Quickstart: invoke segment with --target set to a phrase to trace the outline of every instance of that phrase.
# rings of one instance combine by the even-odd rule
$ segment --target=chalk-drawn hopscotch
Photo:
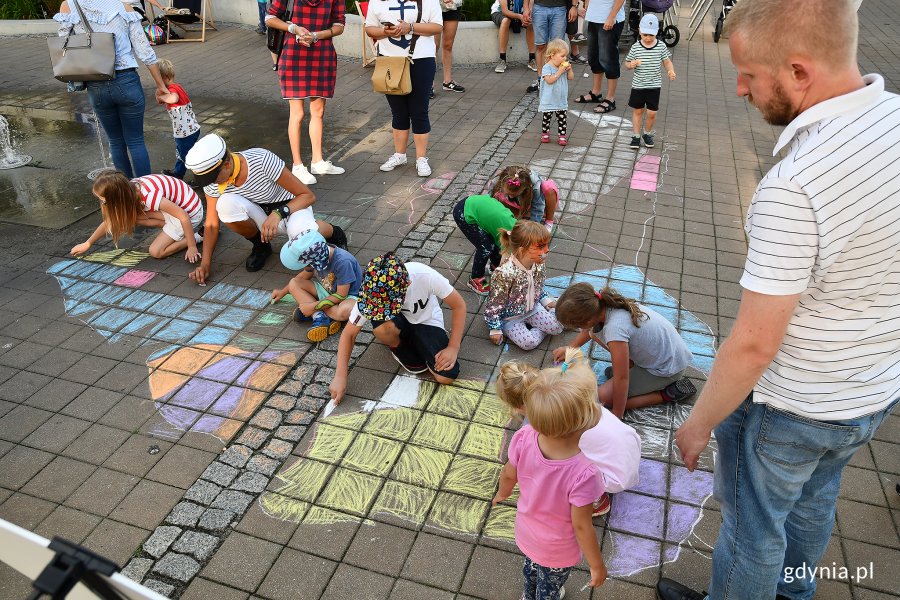
[[[513,425],[508,411],[484,381],[460,381],[453,386],[441,386],[399,374],[378,401],[346,400],[329,416],[320,418],[300,445],[303,455],[276,476],[283,485],[259,498],[266,513],[288,521],[317,524],[390,517],[459,534],[514,541],[515,500],[491,508],[490,504]],[[690,473],[682,467],[669,464],[672,431],[687,415],[684,407],[655,407],[628,416],[644,440],[640,484],[635,490],[617,495],[609,520],[609,539],[603,547],[611,575],[624,576],[677,559],[682,544],[708,547],[712,540],[701,540],[692,534],[702,515],[702,505],[712,493],[712,475],[707,470]],[[623,266],[574,276],[601,288],[608,281],[625,293],[641,299],[674,323],[695,354],[693,366],[706,374],[715,351],[715,340],[708,327],[634,267]],[[549,279],[547,287],[557,294],[574,279],[568,276]],[[601,373],[610,358],[602,349],[592,349],[596,370]],[[702,468],[713,467],[707,457]]]
[[[302,344],[264,334],[268,330],[277,331],[290,321],[293,300],[288,296],[274,306],[269,306],[269,292],[221,283],[214,285],[198,300],[139,289],[158,275],[152,271],[129,269],[149,256],[143,252],[116,250],[91,254],[82,260],[68,259],[55,264],[47,271],[57,279],[63,293],[67,315],[83,321],[113,344],[129,337],[140,345],[155,344],[162,346],[148,358],[150,392],[160,415],[146,430],[152,435],[175,440],[186,431],[215,435],[224,443],[229,441],[299,359]]]

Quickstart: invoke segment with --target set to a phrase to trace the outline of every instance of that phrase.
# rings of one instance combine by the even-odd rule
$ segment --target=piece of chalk
[[[589,582],[583,586],[580,591],[584,591],[590,587],[590,582]]]
[[[336,404],[334,399],[332,398],[329,403],[325,408],[324,412],[323,413],[323,418],[329,416],[333,411],[336,407]]]
[[[274,305],[276,301],[275,299],[271,299],[270,301],[270,305]]]
[[[206,287],[206,284],[204,283],[199,283],[198,285],[202,287]]]

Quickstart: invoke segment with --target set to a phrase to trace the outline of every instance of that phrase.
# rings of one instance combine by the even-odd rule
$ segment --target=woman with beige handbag
[[[366,34],[375,41],[379,57],[405,57],[411,55],[412,61],[409,67],[411,83],[411,92],[403,95],[391,94],[386,95],[392,114],[393,139],[395,152],[379,169],[389,171],[408,163],[406,154],[411,128],[416,152],[416,168],[419,176],[426,177],[432,173],[427,158],[428,139],[431,128],[428,111],[430,94],[436,69],[434,35],[440,33],[443,25],[441,8],[438,0],[371,0],[366,19]]]
[[[157,65],[157,58],[141,26],[141,16],[118,0],[69,0],[60,6],[60,12],[53,17],[59,24],[58,35],[67,36],[72,28],[77,33],[84,33],[86,29],[81,17],[82,12],[93,32],[113,33],[115,45],[114,79],[99,81],[87,81],[86,85],[90,103],[108,139],[114,166],[130,179],[151,174],[151,165],[144,139],[144,121],[145,99],[137,69],[138,65],[135,55],[146,65],[156,85],[156,98],[169,93]],[[69,6],[76,1],[78,6]]]

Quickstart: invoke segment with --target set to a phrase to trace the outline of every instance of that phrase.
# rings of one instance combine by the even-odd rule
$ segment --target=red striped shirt
[[[202,204],[199,197],[188,184],[177,178],[159,174],[154,174],[133,179],[139,186],[145,211],[159,211],[160,199],[168,199],[181,208],[192,218],[202,210]]]

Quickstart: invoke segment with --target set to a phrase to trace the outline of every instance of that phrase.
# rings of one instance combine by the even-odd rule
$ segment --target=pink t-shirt
[[[637,432],[630,426],[624,423],[606,408],[601,407],[601,418],[596,426],[584,432],[579,442],[579,446],[585,456],[598,467],[606,492],[615,493],[637,486],[639,479],[639,464],[641,456],[641,439]]]
[[[533,561],[544,567],[555,568],[572,567],[580,562],[582,554],[576,538],[571,519],[571,506],[587,506],[602,495],[604,489],[596,466],[581,453],[564,460],[550,460],[544,457],[538,443],[538,433],[528,424],[514,434],[508,449],[509,463],[516,467],[520,496],[518,502],[515,529],[516,542],[521,551]]]

